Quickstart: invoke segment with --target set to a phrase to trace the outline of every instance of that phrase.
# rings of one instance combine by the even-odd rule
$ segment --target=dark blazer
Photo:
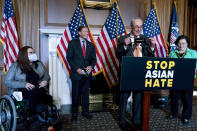
[[[125,38],[130,37],[131,34],[130,33],[128,34],[123,36],[119,38],[118,43],[118,45],[116,51],[116,56],[119,60],[120,58],[120,64],[121,62],[122,56],[134,56],[133,53],[135,49],[136,45],[134,43],[133,47],[131,43],[128,47],[127,45],[127,49],[125,51],[124,44]],[[154,51],[151,50],[150,45],[150,41],[146,36],[142,35],[139,35],[141,36],[139,37],[144,39],[144,43],[141,43],[142,49],[142,56],[145,57],[154,57]],[[118,76],[120,76],[120,72],[119,71]],[[121,63],[119,67],[121,68]]]
[[[134,52],[136,45],[135,47],[135,43],[132,47],[132,45],[127,47],[126,51],[124,48],[124,42],[125,38],[130,37],[130,33],[128,34],[123,36],[119,38],[118,43],[117,49],[116,52],[116,57],[120,59],[123,57],[121,56],[133,56],[133,52]],[[141,43],[142,49],[142,56],[153,57],[154,57],[154,51],[151,50],[150,45],[150,40],[146,37],[144,35],[140,35],[140,38],[143,38],[145,42],[143,43]]]
[[[86,55],[85,59],[84,59],[81,46],[80,40],[78,37],[77,39],[71,40],[68,45],[67,54],[67,59],[71,68],[70,78],[76,80],[77,80],[81,79],[82,75],[80,75],[75,71],[79,68],[83,69],[84,68],[88,66],[92,66],[92,70],[93,69],[96,63],[96,53],[95,49],[94,44],[86,40]]]

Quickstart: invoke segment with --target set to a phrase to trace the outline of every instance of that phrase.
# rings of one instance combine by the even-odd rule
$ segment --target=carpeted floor
[[[71,122],[71,116],[69,115],[63,115],[62,118],[62,131],[121,131],[121,130],[118,124],[119,123],[119,119],[118,110],[110,110],[104,109],[106,110],[93,112],[91,113],[93,117],[90,121],[80,115],[79,116],[77,121],[73,122]],[[176,120],[168,120],[167,117],[169,114],[169,108],[155,108],[151,107],[150,114],[150,131],[197,131],[197,106],[193,106],[193,111],[191,124],[187,125],[183,125],[180,117]],[[130,121],[131,119],[130,113],[127,113],[127,118],[126,116],[127,124],[127,130],[130,131],[134,131],[139,129],[135,129]],[[31,129],[34,130],[43,130],[43,131],[47,130],[47,127],[42,125],[40,127],[40,125],[33,128]],[[16,129],[19,130],[21,129]]]
[[[92,120],[88,120],[81,116],[80,115],[77,121],[77,122],[72,123],[70,120],[70,116],[68,115],[63,116],[62,125],[63,125],[62,130],[67,131],[71,131],[69,130],[76,131],[94,131],[92,130],[101,131],[117,131],[121,130],[119,127],[118,122],[119,124],[118,116],[118,112],[116,111],[111,111],[109,112],[98,112],[92,113],[93,117],[93,119]],[[169,115],[169,111],[168,108],[151,108],[150,113],[150,131],[197,131],[197,107],[193,107],[193,112],[191,124],[187,125],[182,124],[181,118],[179,118],[176,120],[168,120],[167,117]],[[127,115],[126,121],[127,119],[127,130],[132,131],[134,130],[138,130],[139,129],[135,129],[130,121],[131,119],[129,112]]]

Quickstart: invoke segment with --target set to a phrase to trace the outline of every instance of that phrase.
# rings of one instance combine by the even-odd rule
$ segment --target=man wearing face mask
[[[25,46],[19,50],[19,52],[18,57],[16,62],[12,64],[7,73],[5,77],[5,82],[4,80],[5,86],[9,87],[8,88],[8,94],[10,95],[16,90],[21,90],[23,94],[23,99],[27,99],[28,103],[29,110],[33,113],[37,112],[37,108],[40,103],[47,102],[43,99],[44,95],[44,94],[48,88],[47,88],[50,78],[50,77],[45,67],[42,62],[38,60],[37,56],[35,53],[33,48],[28,46]]]
[[[91,43],[87,40],[89,32],[87,27],[83,26],[79,26],[78,30],[79,36],[80,37],[69,42],[68,46],[67,55],[67,59],[71,68],[70,79],[71,77],[72,85],[72,121],[76,121],[78,116],[78,109],[79,97],[81,97],[82,103],[82,116],[83,116],[88,119],[91,119],[92,117],[89,113],[89,94],[90,82],[92,74],[92,71],[96,63],[96,53],[95,48],[93,43]]]
[[[140,18],[134,18],[131,23],[131,32],[128,34],[119,38],[118,44],[116,52],[116,56],[121,62],[122,56],[144,57],[154,57],[154,47],[155,41],[152,39],[149,40],[148,38],[141,34],[142,33],[143,25],[143,20]],[[142,114],[141,116],[142,110],[142,102],[143,92],[141,91],[132,91],[133,102],[132,107],[132,111],[133,117],[132,115],[133,124],[137,127],[141,128],[142,118]],[[126,128],[125,114],[126,110],[126,106],[128,98],[131,93],[131,91],[121,91],[120,94],[120,103],[119,107],[120,113],[120,127],[122,128]],[[142,40],[138,42],[135,42],[135,39],[138,38]],[[119,72],[119,77],[121,76],[120,73],[122,72]],[[131,85],[132,87],[132,82]]]

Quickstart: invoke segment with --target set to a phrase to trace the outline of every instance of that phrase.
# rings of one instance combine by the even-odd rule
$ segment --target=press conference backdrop
[[[196,59],[184,59],[170,58],[140,57],[138,58],[134,57],[126,56],[122,58],[121,69],[121,77],[120,86],[122,91],[135,90],[186,90],[190,89],[189,90],[193,89],[195,72],[196,63]]]

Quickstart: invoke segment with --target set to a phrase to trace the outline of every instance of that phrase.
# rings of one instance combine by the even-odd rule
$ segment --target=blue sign
[[[122,91],[135,90],[189,90],[193,89],[195,72],[196,63],[196,59],[192,59],[168,58],[143,57],[136,57],[126,56],[122,58],[121,73],[120,88]]]

